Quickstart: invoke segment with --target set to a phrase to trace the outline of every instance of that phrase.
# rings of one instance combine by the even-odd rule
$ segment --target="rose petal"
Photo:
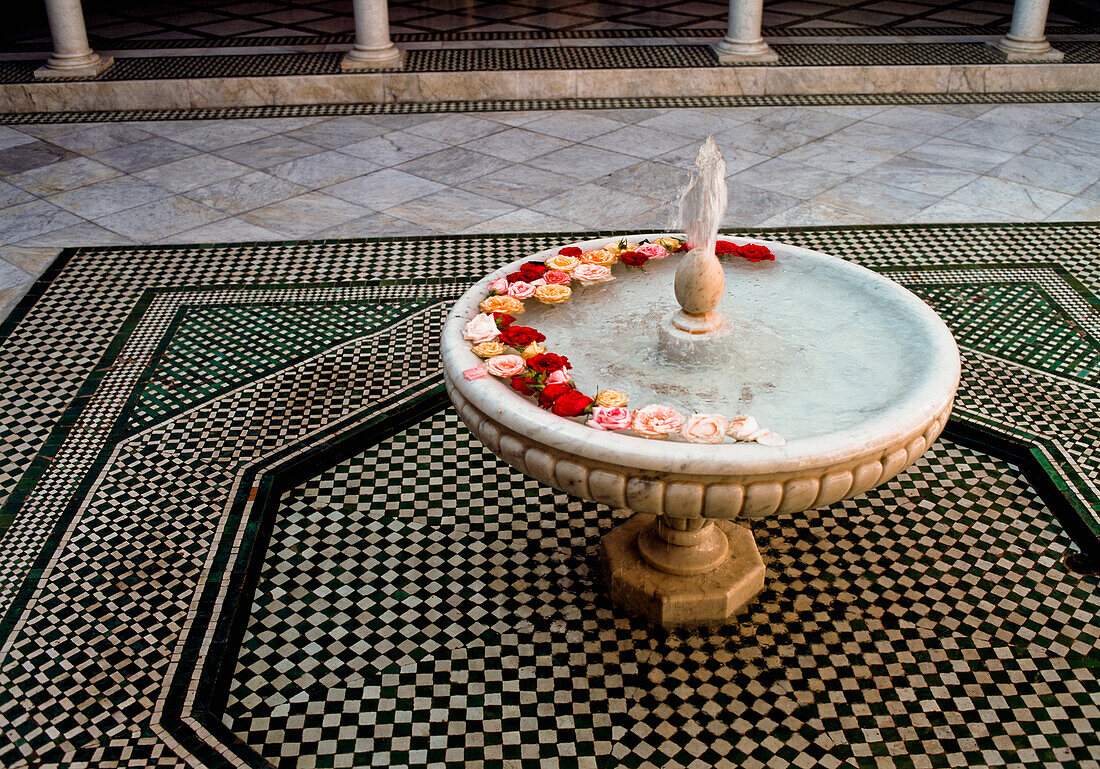
[[[464,371],[463,375],[467,380],[472,381],[482,378],[488,375],[488,372],[486,368],[482,366],[478,366]]]

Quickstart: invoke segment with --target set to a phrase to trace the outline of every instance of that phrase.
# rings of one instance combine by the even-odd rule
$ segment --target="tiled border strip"
[[[401,73],[489,72],[549,70],[604,70],[666,68],[723,68],[709,44],[674,44],[668,45],[605,46],[430,48],[409,51]],[[252,77],[256,78],[341,74],[342,52],[314,52],[308,53],[130,57],[117,59],[114,65],[96,78],[65,78],[64,82],[95,82]],[[772,63],[748,62],[729,67],[766,67],[909,66],[1003,64],[1003,59],[982,42],[904,44],[855,43],[775,44],[780,61]],[[35,84],[34,70],[41,65],[37,60],[0,61],[0,84]],[[1067,41],[1058,45],[1065,54],[1065,64],[1100,63],[1100,41]]]
[[[396,44],[409,43],[550,40],[581,40],[663,38],[716,38],[724,36],[725,29],[655,29],[589,29],[394,33],[391,37]],[[91,35],[91,43],[95,49],[118,51],[318,45],[350,45],[355,39],[350,33],[308,36],[235,36],[194,39],[117,39]],[[1002,35],[1009,31],[1009,26],[1001,24],[983,26],[966,26],[892,27],[888,26],[817,28],[763,27],[762,34],[768,38],[861,37],[976,37]],[[1048,26],[1046,31],[1047,37],[1100,34],[1100,26],[1082,25]],[[0,53],[48,53],[51,47],[45,42],[12,42],[0,47]]]
[[[700,108],[957,104],[1061,103],[1100,102],[1100,91],[1089,92],[949,93],[899,94],[819,94],[557,99],[524,99],[489,101],[452,101],[430,102],[282,105],[185,109],[7,113],[0,114],[0,125],[136,122],[145,121],[219,120],[402,114],[464,113],[484,113],[526,111],[626,109],[696,109]]]

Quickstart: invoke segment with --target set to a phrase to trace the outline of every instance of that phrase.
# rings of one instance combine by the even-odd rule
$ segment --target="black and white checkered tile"
[[[1083,765],[1100,757],[1100,682],[1087,662],[1100,632],[1096,586],[1067,571],[1059,559],[1071,546],[1018,470],[1000,460],[944,442],[902,476],[861,498],[802,515],[769,518],[752,527],[768,566],[768,584],[739,624],[713,632],[669,633],[648,628],[607,603],[600,586],[596,544],[626,513],[572,499],[517,475],[481,447],[449,410],[302,484],[283,499],[235,677],[224,722],[276,766],[466,766],[513,760],[519,765],[729,766],[950,765]]]

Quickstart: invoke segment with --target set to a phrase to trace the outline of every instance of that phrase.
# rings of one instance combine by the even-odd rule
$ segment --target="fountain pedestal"
[[[763,589],[765,568],[750,531],[731,522],[649,515],[640,513],[604,536],[601,543],[602,560],[612,599],[617,603],[661,626],[668,628],[725,623],[742,609]]]

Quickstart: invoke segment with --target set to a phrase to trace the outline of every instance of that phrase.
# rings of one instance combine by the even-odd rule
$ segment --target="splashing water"
[[[679,213],[676,226],[685,232],[690,243],[696,248],[702,249],[703,253],[713,254],[718,230],[728,205],[728,191],[725,179],[726,163],[712,135],[708,136],[697,154],[696,165],[687,184],[680,191]]]

